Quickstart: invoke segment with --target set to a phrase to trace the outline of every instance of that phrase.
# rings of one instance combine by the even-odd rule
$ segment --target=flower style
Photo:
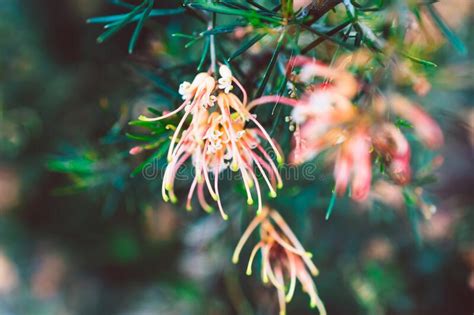
[[[233,254],[232,261],[238,263],[240,254],[246,242],[257,227],[260,227],[260,240],[253,248],[248,263],[246,272],[247,276],[252,274],[252,265],[255,257],[260,249],[262,256],[261,276],[264,283],[271,283],[277,290],[281,315],[286,314],[286,303],[290,302],[294,294],[297,280],[301,283],[303,290],[310,296],[310,304],[312,308],[317,307],[321,315],[326,315],[326,310],[318,294],[314,283],[311,277],[318,275],[319,271],[311,260],[311,253],[306,252],[290,228],[277,211],[265,207],[260,214],[253,219],[243,234],[237,245]]]
[[[255,186],[258,202],[258,213],[262,208],[261,188],[254,167],[256,167],[268,186],[271,198],[276,196],[276,190],[282,187],[282,181],[277,168],[270,155],[261,144],[262,140],[266,140],[275,152],[278,162],[282,163],[282,158],[276,145],[254,115],[250,113],[247,107],[247,94],[241,84],[233,77],[229,68],[221,65],[219,72],[221,76],[217,84],[212,76],[206,73],[199,73],[192,83],[184,82],[180,87],[180,92],[185,100],[179,108],[172,112],[156,118],[140,118],[149,121],[164,119],[184,109],[185,113],[176,128],[172,137],[168,153],[168,162],[163,179],[162,194],[164,200],[178,201],[173,188],[176,175],[179,169],[186,161],[191,160],[195,170],[195,177],[192,183],[188,194],[186,207],[190,210],[192,197],[196,188],[200,205],[207,211],[211,211],[212,207],[206,202],[204,195],[204,186],[206,186],[212,198],[217,204],[222,217],[226,220],[228,216],[224,211],[221,203],[218,182],[219,174],[228,168],[235,172],[240,171],[247,195],[247,203],[250,205],[254,203],[251,190]],[[243,100],[230,91],[234,88],[232,83],[236,84],[242,92]],[[189,126],[182,131],[185,122],[189,115],[193,116]],[[256,128],[247,128],[246,123],[250,121],[255,124]]]
[[[297,56],[289,61],[288,73],[295,66],[301,66],[301,71],[294,79],[309,83],[313,76],[322,77],[330,81],[318,85],[314,85],[298,100],[274,96],[265,96],[250,103],[250,107],[271,102],[279,102],[294,107],[291,116],[292,121],[296,124],[293,149],[290,155],[290,162],[299,164],[314,158],[322,151],[333,147],[337,148],[334,172],[336,192],[340,195],[345,193],[347,186],[351,181],[351,197],[357,201],[366,200],[370,191],[372,175],[371,155],[375,150],[388,166],[389,174],[396,184],[407,184],[411,179],[410,160],[410,146],[401,131],[394,124],[387,121],[386,116],[393,114],[411,123],[419,139],[428,147],[432,149],[438,148],[444,142],[441,130],[434,120],[419,107],[401,95],[391,94],[386,97],[375,96],[371,106],[364,108],[354,106],[352,100],[358,92],[358,84],[356,79],[341,67],[332,68],[309,58]]]

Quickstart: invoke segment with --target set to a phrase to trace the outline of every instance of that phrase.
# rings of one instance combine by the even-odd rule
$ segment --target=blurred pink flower
[[[395,183],[405,185],[411,180],[410,160],[411,152],[409,144],[402,132],[391,122],[387,120],[388,114],[393,114],[411,123],[417,136],[428,148],[435,149],[443,144],[443,135],[441,130],[434,120],[419,107],[413,104],[407,99],[397,94],[391,94],[384,98],[377,94],[367,107],[353,106],[352,99],[358,94],[359,84],[353,75],[345,70],[343,61],[334,68],[307,57],[298,56],[291,59],[288,63],[287,74],[295,80],[311,84],[300,100],[276,96],[265,96],[250,103],[249,107],[274,102],[292,106],[291,121],[296,124],[292,151],[290,155],[290,162],[297,164],[310,160],[326,149],[335,148],[336,152],[334,175],[337,193],[341,195],[345,193],[347,186],[351,183],[351,197],[357,201],[366,200],[370,192],[372,172],[371,154],[374,150],[388,167],[389,174]],[[324,83],[314,84],[314,77],[324,78]],[[297,66],[301,68],[298,74],[292,74],[292,69]]]
[[[351,134],[350,138],[348,139],[342,144],[337,156],[334,169],[335,185],[335,190],[340,195],[344,194],[347,188],[348,182],[352,179],[352,184],[351,195],[354,200],[361,201],[366,199],[370,191],[371,179],[372,173],[370,155],[370,146],[369,137],[366,130],[361,128]]]

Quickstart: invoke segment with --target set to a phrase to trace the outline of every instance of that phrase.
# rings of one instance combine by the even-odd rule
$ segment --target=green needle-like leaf
[[[402,52],[401,55],[417,63],[427,66],[434,67],[438,67],[437,64],[433,63],[433,62],[416,57],[412,56]]]
[[[330,217],[332,213],[335,203],[337,195],[335,188],[334,190],[333,188],[331,197],[326,213],[325,220],[328,220]]]
[[[256,93],[255,98],[258,98],[263,95],[264,90],[267,84],[270,77],[272,71],[276,63],[278,56],[282,49],[286,34],[284,31],[279,38],[277,45],[273,53],[269,63],[266,69],[262,80]]]
[[[251,10],[246,10],[230,8],[229,7],[214,3],[189,3],[188,6],[195,9],[204,10],[217,13],[228,15],[234,15],[244,17],[250,20],[258,19],[264,21],[280,24],[282,22],[281,18],[276,16],[272,17],[265,15],[259,13],[259,12]]]
[[[256,43],[262,39],[266,34],[257,34],[248,40],[243,43],[228,59],[229,63],[231,61],[246,51]]]
[[[200,72],[204,63],[206,59],[206,57],[208,53],[210,45],[210,38],[206,38],[203,49],[200,60],[199,64],[197,68],[197,71]]]
[[[131,21],[134,17],[138,15],[142,9],[146,6],[147,2],[148,1],[144,1],[144,2],[131,11],[122,21],[115,26],[110,28],[99,36],[97,39],[97,42],[100,43],[104,42],[105,40],[120,30]]]
[[[149,0],[148,2],[148,6],[142,15],[139,21],[138,22],[133,34],[129,43],[128,52],[130,54],[132,54],[138,38],[139,34],[140,34],[144,24],[145,20],[147,19],[154,4],[154,0]]]
[[[240,23],[236,23],[234,24],[217,26],[210,30],[207,30],[201,33],[201,35],[213,35],[217,34],[230,33],[234,31],[237,27],[239,27],[247,25],[247,23],[242,22]]]
[[[459,54],[463,55],[463,56],[467,54],[467,48],[460,38],[456,35],[444,21],[436,10],[432,5],[427,5],[428,12],[429,12],[435,23],[436,23],[440,30],[448,40],[451,44],[458,52]]]
[[[124,14],[120,14],[108,16],[97,17],[89,18],[86,22],[90,24],[106,24],[115,22],[120,21],[127,17],[130,14],[128,13]],[[175,9],[155,9],[151,10],[148,16],[151,17],[165,16],[172,15],[176,15],[181,14],[185,12],[185,8],[177,8]],[[129,22],[133,22],[139,20],[140,17],[136,16]]]

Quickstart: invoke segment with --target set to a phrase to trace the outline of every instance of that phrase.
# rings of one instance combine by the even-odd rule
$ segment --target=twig
[[[341,0],[313,0],[313,3],[310,8],[309,13],[312,17],[308,22],[307,25],[310,25],[336,6],[337,5],[343,1]]]
[[[209,36],[210,44],[210,55],[212,72],[216,75],[217,71],[216,49],[215,44],[215,35],[213,34]],[[211,18],[208,24],[208,30],[212,30],[214,28],[216,19],[216,14],[212,12]]]

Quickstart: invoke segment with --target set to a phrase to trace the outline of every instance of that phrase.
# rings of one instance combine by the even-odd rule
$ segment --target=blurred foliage
[[[299,35],[308,45],[297,48],[294,33],[281,42],[280,19],[272,12],[278,1],[227,1],[223,3],[194,2],[183,8],[175,1],[130,1],[72,0],[64,1],[2,0],[0,10],[0,314],[276,314],[277,308],[273,289],[262,287],[259,279],[245,277],[242,266],[231,266],[231,251],[254,211],[241,203],[242,186],[231,187],[223,202],[234,221],[224,222],[216,215],[185,211],[182,203],[174,206],[161,202],[159,180],[143,179],[142,167],[166,151],[167,126],[133,121],[150,107],[163,112],[178,103],[177,85],[208,65],[209,36],[215,36],[219,61],[229,64],[252,95],[286,93],[282,55],[292,55],[306,49],[309,55],[328,56],[342,48],[350,50],[361,44],[377,50],[379,45],[367,30],[385,31],[389,17],[373,10],[380,6],[397,5],[420,16],[429,15],[438,28],[427,47],[420,42],[401,54],[404,59],[427,76],[434,87],[423,101],[443,127],[447,140],[438,182],[420,190],[419,186],[434,180],[423,168],[436,156],[416,148],[413,163],[417,180],[405,190],[405,199],[414,206],[405,212],[376,201],[369,205],[356,205],[345,198],[334,199],[327,218],[334,182],[322,158],[314,161],[319,182],[296,180],[286,183],[286,189],[270,204],[278,206],[322,271],[317,280],[319,292],[330,314],[471,314],[474,310],[474,218],[472,188],[474,184],[472,156],[474,49],[472,4],[470,0],[440,1],[433,9],[418,11],[417,1],[344,1],[359,12],[351,37],[342,32],[349,24],[342,4],[328,14],[309,31]],[[257,109],[259,117],[269,117],[264,123],[286,149],[291,144],[287,127],[280,128],[289,109],[281,107]],[[302,291],[289,306],[288,314],[313,314]],[[439,206],[430,221],[422,219],[417,205],[420,197]],[[202,20],[217,12],[217,24],[211,31]],[[129,149],[141,145],[149,155],[129,156]],[[110,24],[104,33],[85,22]],[[180,197],[189,183],[178,183]],[[401,128],[411,129],[404,120],[396,122]],[[260,11],[257,15],[248,13],[248,6]],[[244,37],[235,37],[239,29]]]

